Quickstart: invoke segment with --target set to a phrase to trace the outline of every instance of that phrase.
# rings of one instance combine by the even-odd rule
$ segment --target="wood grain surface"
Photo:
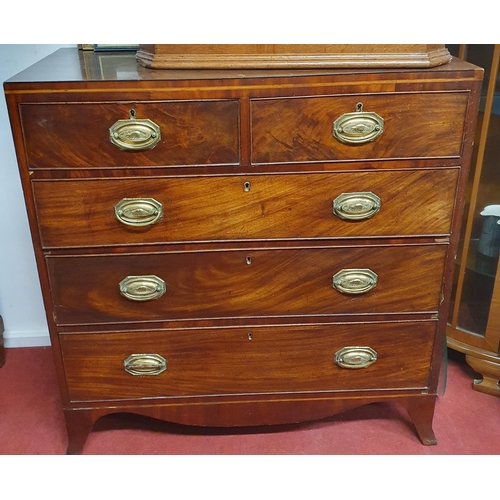
[[[145,165],[237,164],[239,160],[239,111],[238,100],[211,100],[207,101],[153,102],[122,102],[91,104],[83,102],[67,103],[63,105],[53,104],[27,104],[20,107],[29,168],[99,168]],[[132,109],[136,112],[136,119],[150,119],[160,127],[161,141],[153,149],[145,151],[121,151],[109,141],[109,128],[119,120],[127,120]]]
[[[251,175],[228,176],[56,181],[52,182],[41,181],[32,183],[43,246],[49,248],[121,245],[191,241],[253,240],[440,235],[450,234],[451,213],[457,184],[458,169],[427,169],[390,172],[365,172],[260,176]],[[122,198],[152,198],[162,204],[163,218],[149,227],[131,228],[115,219],[114,207]],[[381,210],[370,219],[357,221],[343,220],[333,214],[333,200],[341,194],[350,192],[374,192],[381,200]],[[249,184],[246,192],[245,183]]]
[[[425,246],[304,249],[280,249],[151,254],[64,257],[47,257],[56,324],[83,324],[199,318],[289,316],[299,315],[414,312],[435,312],[438,306],[441,283],[435,276],[441,276],[447,245]],[[125,277],[155,275],[166,282],[166,293],[158,299],[145,302],[134,302],[120,295],[119,284]],[[341,269],[372,269],[378,276],[377,286],[367,293],[355,296],[338,292],[332,285],[333,276]]]
[[[459,157],[461,153],[461,143],[468,96],[466,92],[460,93],[429,93],[371,94],[344,95],[286,99],[252,100],[251,105],[252,133],[252,162],[257,163],[302,162],[345,160],[363,160],[392,158],[445,157]],[[334,121],[345,113],[354,113],[358,102],[363,103],[363,112],[374,112],[384,120],[384,132],[372,142],[354,145],[344,144],[334,138],[332,133]]]
[[[61,340],[70,397],[72,401],[124,399],[171,396],[241,394],[276,392],[339,391],[422,388],[427,384],[428,368],[435,326],[434,322],[409,322],[401,324],[388,323],[356,325],[294,326],[277,328],[229,329],[212,329],[189,331],[162,331],[142,333],[99,335],[64,335]],[[166,359],[167,369],[159,375],[135,376],[124,371],[123,362],[132,353],[158,353]],[[371,346],[377,353],[377,360],[367,368],[351,369],[341,368],[334,363],[335,352],[346,346]],[[247,338],[250,331],[253,339]]]

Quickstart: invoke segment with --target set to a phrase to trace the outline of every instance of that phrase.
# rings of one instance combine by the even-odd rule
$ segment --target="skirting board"
[[[30,347],[43,347],[51,345],[49,336],[47,332],[18,332],[16,336],[16,334],[10,334],[6,331],[4,334],[4,347],[7,348]]]

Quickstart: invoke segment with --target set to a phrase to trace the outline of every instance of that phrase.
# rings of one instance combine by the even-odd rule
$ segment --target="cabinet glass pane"
[[[467,252],[465,260],[462,262],[463,284],[460,297],[454,296],[454,301],[459,300],[456,328],[484,336],[486,329],[499,257],[500,243],[500,173],[500,81],[497,75],[493,101],[483,157],[478,151],[481,127],[485,117],[486,98],[494,45],[467,45],[466,60],[484,68],[485,72],[475,144],[475,150],[472,160],[470,180],[467,193],[467,203],[461,237],[460,250],[456,261],[455,288],[460,274],[459,264],[462,260],[463,251]],[[476,169],[480,169],[479,182],[473,185]],[[471,202],[474,203],[472,218],[467,219]],[[469,239],[465,242],[467,224],[471,224]]]

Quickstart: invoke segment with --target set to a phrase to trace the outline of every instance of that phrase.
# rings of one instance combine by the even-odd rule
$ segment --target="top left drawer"
[[[29,169],[145,167],[162,166],[226,165],[239,164],[239,105],[237,100],[207,100],[199,101],[130,102],[42,104],[23,104],[20,108],[28,165]]]

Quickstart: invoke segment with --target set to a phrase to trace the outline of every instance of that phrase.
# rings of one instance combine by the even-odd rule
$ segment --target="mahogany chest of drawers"
[[[64,48],[4,84],[69,434],[68,453],[79,453],[95,420],[111,412],[131,412],[189,425],[230,427],[297,422],[322,418],[364,404],[389,401],[405,405],[424,444],[435,444],[432,423],[442,356],[453,261],[459,235],[482,70],[458,60],[427,70],[295,70],[213,71],[149,70],[138,66],[133,55],[87,54]]]

